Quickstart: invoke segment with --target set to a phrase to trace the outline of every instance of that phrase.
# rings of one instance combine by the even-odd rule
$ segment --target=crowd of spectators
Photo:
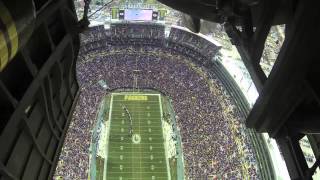
[[[212,57],[216,54],[219,49],[216,45],[205,39],[198,36],[191,32],[178,28],[171,28],[170,33],[168,39],[169,39],[179,44],[181,44],[184,46],[194,49],[194,50],[199,52],[203,55],[207,57]]]
[[[111,24],[110,29],[110,30],[112,34],[112,38],[121,38],[121,39],[125,38],[129,38],[133,39],[137,38],[141,38],[146,39],[144,38],[152,39],[150,38],[157,39],[163,39],[164,37],[164,26],[156,24],[142,23],[114,23],[116,24]]]
[[[66,139],[55,175],[74,179],[88,179],[90,136],[95,121],[98,105],[105,93],[108,93],[99,86],[97,82],[102,79],[106,82],[109,88],[109,92],[113,89],[134,87],[134,79],[137,79],[137,87],[158,89],[168,95],[172,101],[181,135],[186,176],[191,179],[197,179],[211,176],[226,179],[259,179],[256,160],[253,148],[245,133],[242,121],[233,102],[224,89],[218,78],[208,69],[212,57],[207,57],[200,52],[185,46],[180,43],[174,43],[173,39],[163,39],[162,43],[155,43],[151,46],[147,46],[143,41],[149,41],[152,36],[143,35],[138,42],[143,42],[138,46],[134,45],[128,36],[125,36],[121,45],[117,45],[113,42],[106,42],[102,39],[97,40],[98,45],[89,40],[87,44],[82,46],[77,65],[77,76],[81,91],[80,95]],[[131,31],[138,34],[145,31]],[[130,29],[130,25],[125,23],[125,27]],[[139,35],[130,35],[130,37],[139,37]],[[161,26],[150,26],[154,29]],[[134,28],[139,29],[139,25],[135,25]],[[128,41],[127,47],[123,45]],[[122,37],[118,33],[117,38]],[[142,28],[148,27],[144,25]]]
[[[142,23],[114,23],[116,24],[111,24],[110,29],[111,35],[111,39],[110,43],[114,45],[125,45],[131,44],[138,45],[157,44],[159,45],[163,43],[165,32],[164,34],[165,30],[164,26],[158,24]],[[149,39],[146,42],[145,39]]]
[[[77,179],[81,180],[88,179],[89,150],[91,139],[91,132],[94,126],[96,113],[99,105],[105,93],[105,91],[97,84],[86,88],[82,88],[77,102],[75,108],[65,140],[63,148],[60,155],[59,160],[55,174],[54,179],[64,179],[69,180]]]
[[[85,31],[81,34],[80,35],[80,39],[82,44],[84,44],[93,43],[101,40],[102,39],[106,40],[106,38],[110,37],[111,33],[109,30],[105,30],[104,27],[105,26],[94,26],[96,27],[91,27],[90,31]]]

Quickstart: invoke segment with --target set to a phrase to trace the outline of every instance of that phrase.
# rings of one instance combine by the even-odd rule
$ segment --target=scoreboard
[[[151,9],[125,9],[124,12],[124,19],[130,21],[151,21],[152,19],[153,10]]]
[[[158,17],[159,15],[158,11],[156,11],[152,9],[139,9],[133,8],[123,9],[115,8],[111,8],[111,11],[112,19],[126,20],[129,21],[155,21],[163,19],[164,18]],[[161,14],[163,14],[162,12]]]

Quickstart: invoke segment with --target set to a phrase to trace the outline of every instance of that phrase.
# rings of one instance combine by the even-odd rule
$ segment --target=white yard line
[[[139,152],[140,158],[139,160],[140,172],[142,168],[141,165],[141,145],[139,142]],[[139,125],[139,134],[141,138],[141,131],[140,133],[141,127],[140,116],[140,112],[136,112],[138,113]],[[140,108],[140,103],[138,103],[138,108]],[[140,180],[141,178],[141,172],[140,174]]]
[[[160,118],[161,124],[163,126],[161,126],[163,133],[163,141],[164,139],[163,143],[165,151],[165,156],[167,168],[167,172],[168,180],[171,180],[171,176],[170,172],[169,161],[167,152],[167,148],[165,142],[165,137],[163,125],[162,118],[163,120],[163,112],[162,107],[161,96],[162,95],[158,94],[159,100],[160,114],[161,120]]]
[[[159,171],[153,172],[149,172],[141,171],[143,172],[138,171],[134,171],[136,172],[132,172],[137,174],[140,173],[165,173],[165,171]],[[133,173],[131,172],[125,172],[119,171],[121,172],[112,171],[112,173],[124,173],[122,174],[127,173]],[[158,178],[157,176],[156,178]],[[130,178],[129,177],[129,179],[130,179]]]
[[[106,143],[107,143],[106,148],[106,156],[104,164],[103,179],[104,180],[106,180],[107,166],[108,154],[109,150],[108,152],[109,146],[109,140],[111,125],[111,117],[112,113],[113,99],[113,94],[111,94],[110,107],[109,109],[108,124],[106,128],[107,128],[107,132],[108,132]]]
[[[115,125],[112,127],[124,127],[121,125]],[[140,126],[143,127],[160,127],[158,126]],[[136,125],[134,126],[132,127],[140,127]]]
[[[132,142],[130,143],[122,143],[125,144],[131,144],[131,157],[133,157],[134,157],[133,154],[134,150],[133,152],[133,143]],[[131,161],[131,168],[133,168],[133,163],[134,159],[132,158]],[[124,95],[124,96],[129,94],[127,94],[123,93],[119,95]],[[128,172],[131,173],[131,177],[133,177],[133,172]],[[132,132],[134,133],[135,132],[133,128],[133,126],[132,127]],[[133,118],[132,121],[134,120]],[[133,122],[131,123],[133,124]]]
[[[164,144],[162,143],[151,143],[147,142],[149,143],[139,143],[142,144],[152,144],[150,145],[157,144]],[[132,144],[131,142],[129,143],[122,142],[124,143],[119,142],[122,144]]]
[[[140,95],[155,96],[159,96],[159,94],[144,94],[140,92],[141,93],[128,92],[130,93],[113,93],[111,94],[118,95],[134,95],[132,94],[136,95]],[[148,101],[151,102],[153,101]]]
[[[138,113],[144,112],[148,112],[152,113],[155,112],[159,112],[157,111],[134,111],[136,112],[140,112]],[[124,110],[114,110],[114,112],[121,112]],[[137,106],[140,104],[129,104],[133,106]]]

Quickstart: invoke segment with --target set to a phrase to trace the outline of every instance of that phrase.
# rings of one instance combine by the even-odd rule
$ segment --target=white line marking
[[[128,93],[122,93],[116,92],[111,94],[118,95],[130,95],[134,94],[143,95],[153,96],[157,96],[160,94],[149,94],[151,93],[147,94],[135,93],[132,92]]]
[[[108,122],[108,126],[106,126],[108,133],[108,134],[107,138],[106,143],[108,143],[106,147],[106,151],[107,151],[106,153],[107,157],[108,157],[109,153],[109,138],[110,136],[111,122],[112,107],[113,103],[113,94],[111,94],[110,106],[109,111]],[[107,166],[107,162],[108,158],[107,158],[106,158],[104,165],[103,180],[106,180]]]
[[[168,156],[167,152],[168,154],[167,149],[165,143],[165,136],[163,131],[163,140],[164,140],[163,143],[165,151],[165,155],[167,170],[167,174],[168,180],[172,180],[171,179],[169,164]],[[163,119],[163,113],[162,106],[161,97],[159,93],[158,95],[159,101],[160,111],[161,121],[162,127],[161,125],[162,130],[164,131],[162,119]]]

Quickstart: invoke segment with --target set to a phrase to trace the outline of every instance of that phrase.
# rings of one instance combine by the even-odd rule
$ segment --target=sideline
[[[107,145],[106,146],[106,157],[104,163],[104,169],[103,176],[103,180],[106,180],[107,170],[108,153],[109,145],[108,147],[109,143],[107,142],[109,142],[110,131],[111,127],[110,124],[111,126],[111,116],[112,112],[113,100],[113,94],[112,92],[111,97],[109,110],[108,125],[106,126],[108,134],[107,137],[106,143],[108,143]]]

